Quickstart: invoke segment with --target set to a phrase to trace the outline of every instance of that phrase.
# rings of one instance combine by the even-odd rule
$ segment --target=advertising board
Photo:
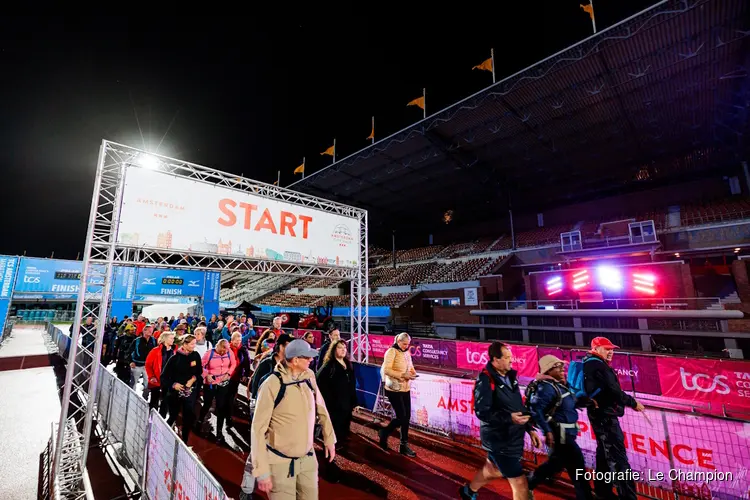
[[[273,260],[345,267],[356,267],[359,255],[359,222],[355,219],[227,188],[178,177],[159,171],[130,167],[126,175],[117,241],[122,244]]]
[[[23,257],[20,261],[14,292],[23,294],[44,295],[51,295],[51,298],[60,299],[71,299],[77,296],[84,264],[80,261],[72,261],[32,258]],[[89,281],[88,291],[92,293],[100,293],[104,278],[100,276],[90,276]]]
[[[169,269],[149,268],[138,268],[137,278],[135,290],[135,295],[174,296],[202,296],[204,291],[205,272],[201,271]]]

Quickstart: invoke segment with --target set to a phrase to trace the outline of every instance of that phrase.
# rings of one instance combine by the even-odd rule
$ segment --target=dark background
[[[498,80],[591,35],[591,21],[579,6],[579,1],[553,0],[517,3],[496,12],[464,11],[461,3],[434,13],[377,13],[355,16],[340,12],[311,21],[278,21],[262,23],[234,17],[150,18],[106,17],[66,18],[6,17],[0,20],[0,208],[5,229],[0,245],[0,253],[73,258],[83,250],[99,143],[104,138],[271,183],[280,169],[282,187],[294,181],[292,172],[306,156],[308,174],[330,164],[330,157],[319,156],[336,139],[339,159],[366,146],[372,114],[376,117],[376,137],[386,136],[422,118],[420,109],[404,106],[427,88],[428,113],[444,107],[492,83],[490,73],[470,70],[489,56],[490,47],[494,47]],[[599,31],[657,2],[649,1],[595,0],[597,27]]]

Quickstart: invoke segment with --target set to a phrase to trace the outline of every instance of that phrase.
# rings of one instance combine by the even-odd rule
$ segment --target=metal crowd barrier
[[[127,384],[118,378],[104,366],[99,364],[99,384],[95,400],[95,412],[99,428],[104,436],[103,445],[113,447],[119,465],[125,469],[146,498],[153,500],[168,498],[204,498],[208,500],[223,500],[227,498],[222,486],[205,467],[200,460],[174,432],[158,413],[149,409],[148,402]],[[53,325],[48,323],[47,331],[58,348],[60,355],[66,357],[72,339]]]

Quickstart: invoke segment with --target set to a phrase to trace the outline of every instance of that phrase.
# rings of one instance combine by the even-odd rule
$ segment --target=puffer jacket
[[[408,351],[405,352],[396,347],[391,347],[386,351],[383,362],[381,372],[385,382],[385,388],[390,391],[397,392],[410,392],[411,380],[399,380],[406,371],[413,367],[412,359]]]

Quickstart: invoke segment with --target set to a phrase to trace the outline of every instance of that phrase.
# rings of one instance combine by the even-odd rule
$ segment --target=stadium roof
[[[410,126],[291,185],[292,189],[366,208],[374,215],[389,219],[409,214],[409,222],[435,216],[454,206],[490,213],[487,203],[506,209],[509,193],[514,208],[535,209],[622,192],[738,166],[740,160],[747,158],[748,105],[750,88],[748,75],[750,26],[747,0],[666,0]]]

